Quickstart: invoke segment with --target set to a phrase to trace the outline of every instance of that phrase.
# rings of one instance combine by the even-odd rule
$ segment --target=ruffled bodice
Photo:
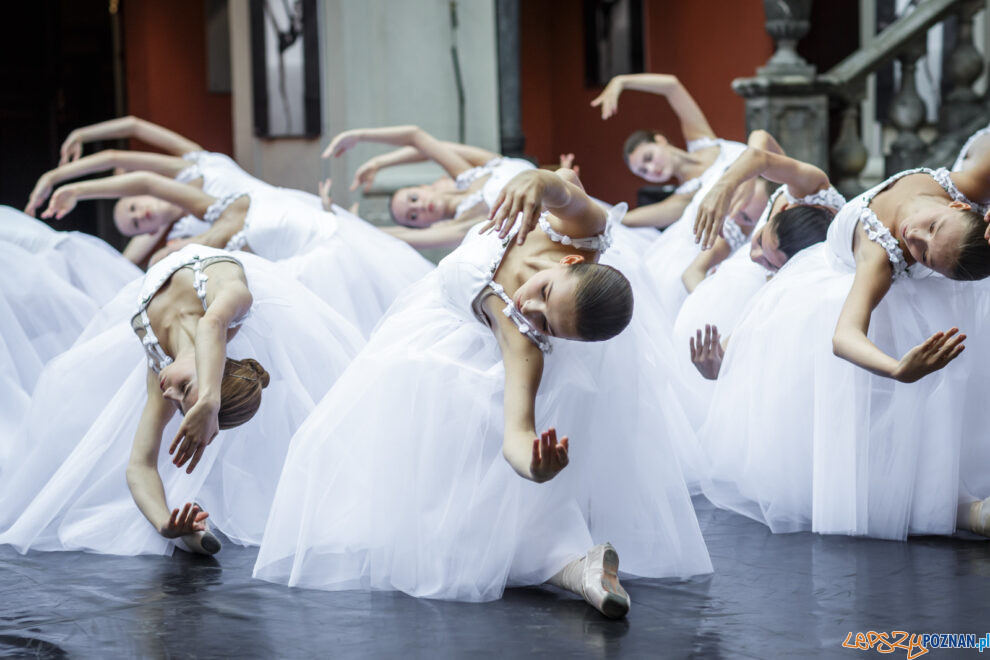
[[[157,373],[163,368],[172,363],[172,357],[166,354],[153,330],[147,311],[150,302],[176,271],[187,267],[193,269],[195,291],[202,303],[205,312],[207,308],[206,291],[208,276],[204,271],[207,266],[220,261],[227,261],[240,265],[239,261],[226,251],[200,245],[190,245],[169,255],[150,268],[145,275],[139,295],[137,309],[131,321],[132,328],[141,340],[148,358],[148,366]],[[231,327],[235,327],[243,323],[246,316],[231,323]]]
[[[505,239],[501,239],[493,232],[478,235],[477,226],[471,229],[459,247],[440,262],[437,271],[441,279],[445,295],[457,308],[470,312],[479,320],[487,325],[488,321],[482,309],[481,303],[487,295],[497,295],[505,304],[503,314],[510,318],[519,331],[532,341],[544,352],[550,352],[551,346],[549,339],[529,322],[494,278],[508,247],[514,239],[520,226],[518,221]],[[621,204],[609,210],[605,233],[596,236],[576,239],[561,234],[550,227],[546,211],[540,218],[540,227],[551,240],[580,249],[603,251],[610,243],[610,226],[620,221],[626,210],[626,204]]]
[[[892,278],[896,280],[904,275],[914,278],[929,276],[934,272],[918,262],[908,267],[904,254],[897,240],[869,206],[875,197],[905,176],[920,173],[928,174],[943,188],[952,200],[969,204],[975,209],[985,212],[981,205],[972,203],[955,187],[946,168],[934,170],[927,168],[917,168],[898,173],[849,201],[839,210],[829,228],[826,241],[830,259],[855,270],[855,259],[853,253],[853,240],[857,225],[862,224],[868,238],[884,248],[893,271]]]
[[[466,190],[476,181],[484,176],[488,177],[483,186],[466,197],[458,204],[454,218],[458,217],[474,208],[479,203],[483,202],[490,208],[507,182],[519,173],[536,168],[533,164],[523,159],[509,158],[500,156],[491,160],[484,165],[472,168],[463,172],[454,180],[458,190]]]

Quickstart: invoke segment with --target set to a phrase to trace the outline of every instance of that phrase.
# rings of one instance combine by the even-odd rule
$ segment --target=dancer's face
[[[914,260],[947,277],[954,269],[958,253],[968,231],[968,222],[961,210],[969,210],[969,205],[953,202],[949,205],[941,208],[936,207],[931,211],[910,216],[901,225],[898,238],[907,248]]]
[[[396,192],[391,201],[393,215],[399,223],[410,227],[425,228],[438,221],[443,219],[444,206],[440,197],[435,190],[428,186],[417,186],[400,189]]]
[[[114,221],[119,231],[126,236],[154,233],[167,224],[175,220],[183,214],[180,208],[165,201],[149,195],[142,195],[120,198],[114,208]]]
[[[628,160],[630,170],[638,176],[652,183],[664,183],[673,177],[673,160],[668,143],[663,136],[657,134],[652,141],[640,143],[629,155]]]
[[[772,219],[754,232],[751,241],[751,247],[750,256],[752,261],[774,272],[778,271],[788,260],[787,255],[779,249],[779,240],[775,228],[775,218]]]
[[[573,339],[581,339],[577,333],[576,294],[578,278],[570,272],[569,265],[582,262],[583,258],[577,255],[565,257],[558,265],[537,272],[518,288],[513,297],[515,305],[536,329],[549,336]]]
[[[159,375],[159,382],[164,398],[174,403],[183,415],[198,401],[198,382],[197,382],[194,356],[180,356],[171,364],[162,369]]]

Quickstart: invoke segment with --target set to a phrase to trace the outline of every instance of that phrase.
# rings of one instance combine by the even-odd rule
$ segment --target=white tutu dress
[[[474,167],[461,173],[455,180],[457,190],[467,190],[474,182],[483,177],[488,177],[480,188],[464,198],[458,205],[455,211],[454,218],[460,217],[484,203],[485,212],[491,208],[502,189],[513,177],[522,172],[535,169],[534,165],[527,160],[500,156],[491,160],[482,166]]]
[[[752,298],[773,274],[750,258],[750,242],[744,242],[689,294],[681,306],[674,324],[673,343],[677,351],[677,366],[684,376],[684,387],[681,391],[682,401],[695,429],[699,429],[704,422],[714,388],[714,382],[703,378],[690,361],[689,340],[707,324],[714,324],[723,338],[731,335],[743,312]],[[771,196],[754,228],[754,232],[762,228],[767,222],[776,201],[783,194],[790,204],[822,205],[840,209],[846,201],[834,187],[800,198],[793,197],[785,184],[780,186]]]
[[[685,270],[700,252],[700,247],[695,241],[693,226],[701,201],[726,170],[746,150],[746,145],[730,141],[705,139],[693,141],[688,144],[688,151],[694,151],[709,147],[717,143],[721,149],[719,155],[701,176],[684,183],[677,189],[678,193],[693,193],[693,197],[679,219],[665,229],[646,250],[643,256],[654,283],[663,311],[665,322],[663,331],[670,331],[681,305],[688,294],[681,279]],[[734,227],[738,230],[733,221],[726,221],[726,231]]]
[[[973,358],[987,353],[985,334],[987,304],[984,285],[951,281],[917,265],[906,268],[901,248],[869,207],[872,198],[900,177],[917,172],[929,172],[954,199],[962,199],[945,170],[914,170],[896,175],[844,205],[830,227],[826,242],[796,254],[756,295],[732,334],[701,439],[713,466],[705,494],[718,505],[736,510],[768,525],[773,532],[807,530],[902,540],[909,534],[952,534],[958,499],[990,496],[990,451],[981,440],[989,419],[971,378],[981,379],[981,368]],[[869,338],[891,356],[901,356],[937,331],[960,325],[973,346],[945,368],[909,385],[874,375],[833,355],[831,341],[839,312],[851,286],[855,270],[851,241],[858,223],[863,224],[868,236],[886,249],[894,270],[894,284],[872,315]]]
[[[285,272],[295,277],[367,335],[401,291],[433,269],[433,265],[407,244],[385,233],[338,206],[331,212],[323,211],[319,197],[308,193],[272,186],[251,176],[242,170],[226,155],[204,152],[194,152],[185,156],[194,163],[177,175],[178,180],[186,182],[202,177],[204,191],[219,199],[201,221],[184,217],[174,226],[169,238],[186,238],[197,235],[219,217],[226,205],[241,195],[250,196],[251,202],[244,228],[226,247],[232,250],[247,248],[266,259],[284,262]]]
[[[435,271],[409,289],[389,312],[364,349],[294,437],[255,568],[255,577],[295,586],[328,589],[396,589],[418,597],[481,601],[497,599],[507,585],[540,584],[597,543],[610,540],[621,554],[623,571],[642,576],[684,576],[708,572],[712,568],[668,435],[681,421],[667,416],[652,370],[657,364],[648,342],[636,353],[639,337],[632,327],[610,341],[592,344],[556,340],[546,362],[536,406],[538,430],[556,425],[559,435],[570,435],[570,464],[555,479],[540,485],[519,477],[502,457],[504,369],[496,338],[472,309],[482,293],[490,288],[507,302],[506,311],[522,332],[547,351],[550,341],[530,326],[492,278],[514,233],[504,241],[472,231]]]
[[[43,222],[8,206],[0,206],[0,243],[14,244],[34,255],[36,261],[44,265],[70,285],[86,296],[98,307],[110,300],[128,283],[140,277],[142,273],[138,268],[105,242],[95,237],[79,232],[68,232],[56,231]],[[17,276],[4,267],[4,277],[12,278]]]
[[[52,360],[43,372],[7,463],[0,467],[0,543],[13,545],[17,550],[82,550],[120,555],[170,554],[175,543],[160,536],[135,505],[126,483],[125,472],[138,422],[147,398],[146,377],[148,366],[157,367],[154,333],[146,334],[143,342],[135,340],[129,320],[179,268],[190,267],[197,273],[197,292],[205,302],[209,261],[219,259],[241,263],[254,299],[250,314],[226,349],[229,357],[257,359],[271,375],[258,412],[247,424],[219,433],[192,474],[173,465],[163,447],[158,466],[170,507],[196,500],[210,513],[210,521],[233,541],[244,544],[259,544],[290,437],[363,344],[356,330],[278,267],[258,257],[190,245],[151,268],[143,282],[138,279],[98,314],[72,349]],[[167,447],[181,423],[177,416],[165,428],[162,444]]]

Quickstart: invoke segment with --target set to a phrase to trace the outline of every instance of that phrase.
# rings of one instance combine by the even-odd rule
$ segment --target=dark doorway
[[[116,116],[114,82],[112,17],[107,6],[118,4],[107,0],[43,0],[32,2],[4,3],[4,34],[0,40],[3,65],[0,69],[0,203],[23,209],[37,177],[58,164],[60,144],[73,128]],[[111,202],[84,202],[63,220],[50,223],[59,230],[78,230],[99,236],[118,246],[121,242],[111,223]]]

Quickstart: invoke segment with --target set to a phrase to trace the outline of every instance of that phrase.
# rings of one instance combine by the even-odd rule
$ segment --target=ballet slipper
[[[222,545],[217,537],[209,530],[197,532],[181,537],[184,544],[191,552],[211,556],[217,553],[221,549]]]
[[[961,526],[973,532],[982,536],[990,537],[990,497],[983,500],[970,503],[961,507],[965,510],[961,512]]]
[[[617,574],[619,559],[615,549],[609,542],[594,547],[586,556],[571,562],[549,580],[551,584],[572,592],[583,597],[586,602],[608,618],[623,618],[630,610],[630,600],[628,594],[621,585]]]

